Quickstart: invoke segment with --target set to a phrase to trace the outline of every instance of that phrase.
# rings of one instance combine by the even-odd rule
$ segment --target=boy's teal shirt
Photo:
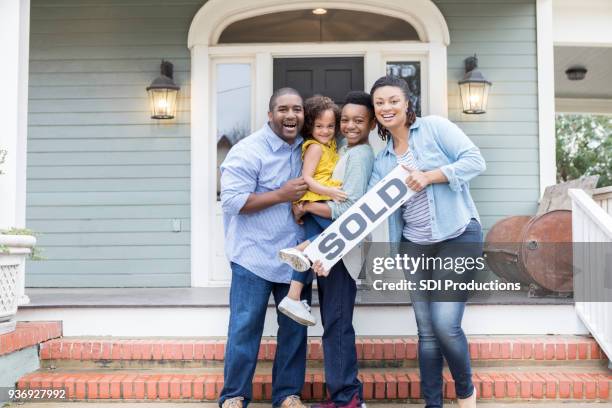
[[[471,218],[480,219],[474,202],[469,191],[469,181],[486,170],[485,161],[479,150],[460,128],[447,119],[437,116],[429,116],[422,118],[417,118],[414,124],[410,127],[409,148],[424,172],[440,168],[449,182],[427,185],[426,190],[431,215],[432,235],[433,240],[443,240],[469,223]],[[392,138],[390,138],[386,147],[377,155],[368,189],[372,187],[397,166],[397,157],[394,151]],[[404,225],[400,208],[389,217],[389,242],[400,242]]]

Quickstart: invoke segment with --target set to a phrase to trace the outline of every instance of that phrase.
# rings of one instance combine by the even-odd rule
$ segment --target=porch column
[[[29,49],[29,22],[30,0],[2,0],[0,4],[0,38],[3,44],[3,61],[0,65],[0,77],[3,81],[3,90],[4,94],[0,100],[0,110],[3,114],[2,127],[0,134],[0,150],[6,151],[5,162],[0,165],[0,169],[3,173],[0,177],[0,229],[25,226],[25,210],[27,130],[28,71]]]

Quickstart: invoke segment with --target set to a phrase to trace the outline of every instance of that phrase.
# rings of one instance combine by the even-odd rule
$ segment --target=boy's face
[[[340,124],[340,131],[346,138],[349,146],[353,146],[358,144],[367,143],[370,131],[374,129],[375,125],[375,121],[366,107],[362,105],[352,104],[347,104],[342,108]]]
[[[268,113],[270,126],[275,133],[289,144],[292,144],[303,126],[304,122],[303,102],[300,96],[292,94],[286,94],[278,97],[275,102],[273,111]]]

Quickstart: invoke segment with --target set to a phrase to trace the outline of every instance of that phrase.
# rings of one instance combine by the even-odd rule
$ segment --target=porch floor
[[[26,294],[30,299],[30,303],[19,307],[21,309],[33,308],[66,307],[213,307],[221,307],[228,306],[229,300],[229,287],[210,287],[206,288],[26,288]],[[556,297],[528,297],[526,292],[504,292],[506,293],[485,294],[481,293],[468,300],[468,304],[485,305],[565,305],[573,304],[573,299]],[[383,306],[410,305],[409,294],[404,291],[379,291],[362,289],[357,291],[356,306]],[[313,304],[318,305],[317,291],[313,289]],[[274,302],[270,298],[270,306]]]

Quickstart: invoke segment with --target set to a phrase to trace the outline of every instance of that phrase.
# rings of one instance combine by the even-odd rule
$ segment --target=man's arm
[[[289,202],[297,200],[306,192],[307,186],[302,178],[290,179],[279,189],[267,192],[255,193],[261,165],[259,161],[240,145],[236,145],[228,154],[220,168],[221,174],[221,200],[223,211],[230,215],[245,214],[257,212],[283,202]]]
[[[242,207],[240,211],[241,214],[246,214],[260,211],[277,204],[284,202],[292,202],[297,200],[303,196],[307,189],[307,186],[302,177],[288,180],[280,189],[263,193],[251,193]]]

